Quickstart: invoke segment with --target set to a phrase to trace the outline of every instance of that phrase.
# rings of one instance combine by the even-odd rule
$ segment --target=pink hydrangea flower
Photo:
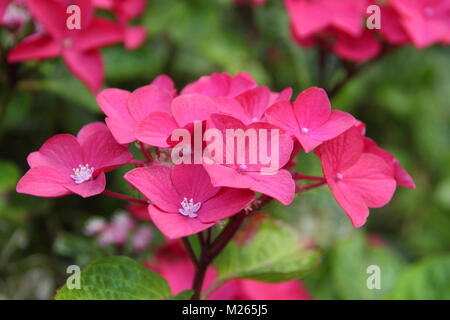
[[[266,283],[258,281],[246,279],[239,279],[230,281],[221,286],[211,293],[207,298],[209,300],[308,300],[312,299],[310,295],[299,280],[295,280],[279,283]],[[147,267],[158,273],[168,281],[172,294],[176,295],[182,291],[191,289],[193,279],[195,272],[194,266],[186,253],[178,242],[169,242],[157,250],[155,259],[146,263]],[[206,273],[202,291],[207,290],[214,282],[217,276],[214,266],[210,266]]]
[[[73,74],[86,84],[94,93],[99,91],[103,82],[103,63],[99,48],[123,41],[123,32],[120,26],[105,19],[93,17],[94,11],[90,0],[79,0],[75,3],[81,8],[81,29],[69,30],[66,25],[67,14],[65,0],[27,0],[27,6],[34,18],[44,26],[46,33],[37,33],[27,37],[9,52],[8,59],[9,63],[31,60],[41,60],[61,56]]]
[[[389,2],[392,6],[401,16],[401,23],[417,48],[423,48],[439,42],[444,43],[450,43],[450,2],[447,0],[389,0]]]
[[[170,147],[172,142],[168,140],[174,130],[182,128],[191,129],[193,123],[196,122],[207,120],[211,114],[219,111],[219,104],[207,96],[198,94],[185,94],[179,96],[174,99],[171,105],[171,110],[168,112],[152,112],[144,119],[139,123],[136,129],[135,135],[138,140],[147,144],[163,148]]]
[[[203,76],[198,80],[189,84],[182,90],[181,94],[201,94],[212,98],[221,96],[233,98],[242,93],[257,86],[255,80],[248,74],[244,72],[239,72],[236,76],[232,76],[227,73],[213,73],[209,76]]]
[[[291,135],[296,137],[301,144],[305,152],[309,152],[325,141],[329,140],[334,138],[348,129],[355,123],[355,119],[348,113],[336,110],[331,110],[331,105],[325,90],[318,88],[311,88],[304,91],[299,95],[294,103],[283,101],[275,104],[265,113],[269,122],[281,128]]]
[[[368,0],[341,0],[337,1],[321,0],[285,0],[285,4],[292,24],[295,31],[302,39],[310,36],[329,27],[334,27],[354,36],[359,36],[363,30],[363,19],[365,18],[366,10],[369,4]]]
[[[392,168],[388,165],[384,159],[372,153],[364,152],[364,141],[360,128],[354,127],[337,137],[322,144],[316,151],[321,160],[323,172],[328,185],[331,190],[336,201],[344,210],[351,220],[353,226],[358,227],[362,226],[366,221],[369,214],[369,208],[378,208],[383,206],[389,202],[395,192],[396,186],[396,182],[392,174]]]
[[[256,150],[250,151],[250,143],[245,143],[244,149],[239,149],[236,143],[234,151],[226,147],[226,139],[224,139],[223,155],[223,159],[211,159],[211,164],[204,162],[204,166],[208,173],[214,186],[224,186],[236,188],[250,189],[256,192],[260,192],[276,199],[286,206],[293,201],[295,190],[295,184],[290,173],[283,168],[289,160],[293,149],[293,143],[291,138],[286,134],[270,124],[262,123],[254,123],[247,126],[240,121],[232,117],[219,114],[213,114],[210,118],[209,127],[218,129],[226,138],[226,130],[231,129],[235,130],[240,129],[244,131],[254,129],[256,133],[261,129],[267,131],[267,144],[268,150],[272,150],[271,130],[279,130],[279,136],[278,146],[273,145],[278,148],[278,166],[272,169],[271,174],[262,174],[263,168],[268,169],[269,165],[264,164],[258,156],[256,163],[250,163],[248,154]],[[237,158],[239,154],[247,155],[242,163]],[[234,157],[233,163],[229,163],[226,159]],[[262,137],[257,137],[259,146],[259,140]]]
[[[152,221],[165,236],[172,239],[186,236],[197,233],[212,226],[218,221],[236,214],[254,200],[254,193],[248,190],[240,190],[229,188],[214,187],[205,169],[200,165],[187,165],[181,164],[170,168],[160,165],[142,168],[137,168],[127,173],[124,178],[152,202],[148,209]]]
[[[107,117],[105,121],[117,141],[122,144],[127,144],[136,140],[135,131],[138,124],[149,114],[153,112],[161,112],[170,113],[172,101],[176,92],[174,86],[173,82],[167,75],[161,75],[154,79],[152,83],[146,86],[137,89],[131,93],[125,90],[112,88],[103,90],[97,97],[97,101],[100,107]]]
[[[265,111],[276,102],[281,101],[289,101],[292,94],[292,89],[288,88],[279,93],[272,93],[266,86],[260,86],[253,89],[250,89],[233,98],[225,97],[218,97],[214,99],[218,104],[220,113],[232,116],[238,119],[247,125],[256,122],[265,121]]]
[[[112,170],[122,165],[129,163],[133,158],[130,152],[124,147],[117,143],[105,125],[101,123],[93,123],[83,127],[76,137],[69,134],[61,134],[54,136],[45,142],[38,151],[30,154],[27,159],[30,169],[20,180],[17,185],[17,192],[43,197],[59,197],[74,193],[84,197],[88,197],[102,193],[105,188],[105,172]]]
[[[128,23],[135,18],[142,14],[146,6],[146,0],[93,0],[95,6],[107,10],[113,11],[117,19],[124,29],[124,39],[125,47],[131,50],[137,48],[145,41],[147,34],[146,29],[142,26],[129,26]]]

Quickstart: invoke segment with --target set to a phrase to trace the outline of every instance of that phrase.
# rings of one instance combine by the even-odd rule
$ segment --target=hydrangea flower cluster
[[[421,49],[437,43],[450,44],[450,2],[446,0],[389,0],[385,1],[371,0],[342,0],[338,1],[318,0],[285,0],[286,8],[290,18],[292,35],[296,42],[303,47],[318,44],[328,47],[341,58],[356,62],[363,62],[378,56],[382,51],[384,44],[398,46],[413,43],[417,48]],[[377,5],[380,9],[380,29],[370,29],[366,27],[366,19],[370,16],[367,9],[372,5]]]
[[[370,208],[380,208],[390,201],[398,185],[410,188],[415,188],[413,180],[392,155],[365,136],[365,125],[346,112],[333,110],[325,90],[313,87],[302,92],[293,100],[291,88],[276,93],[259,84],[248,74],[241,72],[234,76],[224,73],[213,73],[187,85],[178,94],[172,80],[166,75],[159,76],[152,83],[130,92],[119,89],[106,89],[98,95],[97,100],[106,117],[106,124],[96,122],[84,126],[76,137],[69,134],[59,134],[47,140],[38,151],[30,154],[28,158],[30,169],[17,185],[17,192],[44,197],[57,197],[74,194],[86,197],[103,194],[130,201],[142,217],[142,207],[147,210],[147,216],[167,238],[174,239],[185,237],[210,228],[224,219],[240,214],[249,214],[271,200],[277,200],[286,206],[292,203],[296,194],[327,184],[337,202],[347,214],[355,227],[361,227],[366,221]],[[106,182],[105,173],[125,164],[137,166],[125,174],[123,178],[142,194],[139,199],[105,190]],[[322,165],[324,177],[309,176],[297,171],[303,153],[315,153]],[[194,141],[174,141],[173,136],[181,131],[194,136]],[[230,131],[244,133],[244,138],[239,141],[232,138],[233,144],[227,144]],[[130,151],[135,146],[139,147],[143,159],[135,159]],[[195,162],[197,149],[207,155],[201,163]],[[178,163],[172,156],[180,151],[184,162]],[[308,180],[316,182],[310,184],[301,183]],[[226,144],[222,139],[227,136]]]
[[[142,13],[145,8],[145,0],[79,0],[75,1],[57,0],[3,0],[0,5],[0,25],[10,26],[17,25],[23,25],[29,15],[33,17],[35,24],[35,33],[26,37],[8,53],[8,63],[14,63],[32,60],[43,60],[58,57],[62,57],[65,63],[73,74],[89,87],[93,93],[97,93],[103,85],[104,69],[102,57],[100,53],[100,48],[123,42],[127,49],[135,49],[143,43],[146,37],[146,30],[141,26],[128,26],[129,22]],[[67,24],[70,17],[68,10],[68,5],[77,5],[80,10],[79,14],[80,28],[69,28]],[[117,21],[107,19],[95,16],[95,8],[112,11]]]

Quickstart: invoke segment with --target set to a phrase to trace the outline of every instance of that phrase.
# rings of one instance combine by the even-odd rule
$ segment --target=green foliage
[[[355,232],[340,241],[334,246],[327,251],[324,257],[324,264],[320,266],[319,270],[314,271],[311,277],[305,280],[308,288],[314,296],[320,299],[383,299],[388,297],[392,293],[397,280],[401,274],[405,264],[404,259],[400,257],[398,253],[386,244],[371,244],[366,235],[361,232]],[[373,284],[370,277],[375,274],[371,266],[378,268],[380,277],[380,288],[369,288],[368,285]]]
[[[268,219],[261,225],[256,233],[242,245],[231,242],[214,263],[217,268],[218,274],[217,282],[222,283],[233,279],[246,278],[268,282],[280,282],[294,279],[302,277],[319,264],[320,260],[320,253],[316,250],[310,249],[306,249],[300,240],[296,232],[287,226],[279,222]]]
[[[80,289],[69,289],[68,284],[64,285],[57,293],[55,297],[56,300],[126,300],[130,299],[139,300],[156,300],[167,299],[171,297],[170,289],[166,281],[159,275],[151,271],[139,263],[127,257],[112,257],[102,259],[93,263],[81,271],[81,284]]]
[[[450,299],[450,254],[442,256],[427,258],[408,267],[400,277],[392,297],[394,299],[398,299],[419,300],[423,299],[438,300],[442,299],[446,300]]]

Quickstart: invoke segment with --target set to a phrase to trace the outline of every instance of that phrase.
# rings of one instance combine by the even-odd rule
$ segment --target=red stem
[[[119,199],[123,200],[137,203],[142,204],[148,204],[148,202],[147,201],[132,197],[128,196],[115,192],[108,190],[104,190],[103,193],[104,195]]]
[[[144,143],[140,142],[139,141],[140,147],[140,149],[142,153],[147,161],[148,162],[152,162],[153,160],[151,155],[148,151],[148,150],[145,145]]]

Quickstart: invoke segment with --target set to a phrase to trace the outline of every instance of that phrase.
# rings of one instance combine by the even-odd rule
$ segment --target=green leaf
[[[192,290],[185,290],[183,291],[182,291],[172,298],[169,300],[190,300],[190,299],[192,296],[194,291]]]
[[[341,299],[376,299],[385,298],[392,290],[404,266],[404,262],[393,250],[386,246],[380,245],[370,245],[365,235],[359,232],[353,232],[350,236],[340,241],[333,249],[331,256],[332,262],[332,270],[331,274],[333,282]],[[380,275],[380,289],[375,288],[369,289],[367,285],[368,278],[374,273],[367,268],[370,266],[375,266],[379,267]]]
[[[289,227],[277,221],[266,219],[261,225],[256,234],[243,245],[239,245],[233,242],[228,245],[221,255],[214,261],[218,271],[217,283],[221,283],[238,278],[244,278],[258,280],[268,282],[281,282],[302,277],[319,264],[321,255],[318,250],[306,249],[302,246],[299,238],[296,232]]]
[[[55,297],[56,300],[153,300],[167,299],[171,297],[171,292],[166,280],[155,272],[151,271],[141,264],[127,257],[117,256],[98,260],[87,267],[81,273],[81,285],[80,289],[69,289],[66,283],[57,293]]]
[[[14,189],[19,179],[20,175],[19,169],[17,167],[14,163],[8,161],[2,160],[0,160],[0,194],[10,191]]]
[[[444,255],[446,256],[441,256],[425,259],[409,267],[401,276],[396,286],[392,298],[396,299],[417,300],[415,299],[436,300],[446,300],[450,299],[450,255]]]

